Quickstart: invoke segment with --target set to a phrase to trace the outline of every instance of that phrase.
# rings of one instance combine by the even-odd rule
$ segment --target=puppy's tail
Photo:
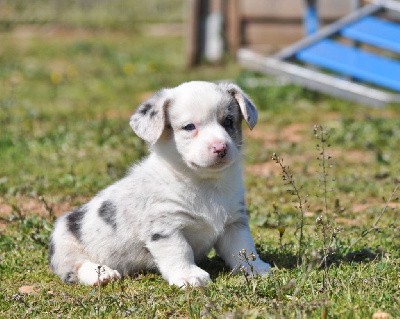
[[[62,279],[65,283],[78,283],[78,269],[83,263],[89,259],[83,248],[82,244],[77,239],[66,227],[65,218],[61,217],[55,224],[55,228],[50,238],[48,249],[48,258],[50,269]]]

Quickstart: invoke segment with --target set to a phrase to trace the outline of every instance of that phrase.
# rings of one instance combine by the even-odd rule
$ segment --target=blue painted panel
[[[298,52],[295,56],[298,60],[337,72],[346,76],[350,76],[366,82],[385,87],[400,92],[400,62],[392,59],[380,56],[349,46],[337,42],[332,40],[323,40],[315,44]]]
[[[381,48],[389,50],[400,53],[400,24],[388,21],[374,17],[368,16],[342,29],[341,35],[348,38],[362,42]]]

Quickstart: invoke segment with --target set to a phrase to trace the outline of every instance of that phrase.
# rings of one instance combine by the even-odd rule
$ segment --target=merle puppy
[[[174,88],[163,89],[139,106],[131,118],[130,124],[136,134],[150,145],[150,154],[141,162],[133,166],[125,177],[97,194],[92,200],[75,210],[66,214],[58,219],[50,240],[50,267],[65,282],[72,283],[77,282],[89,285],[105,284],[109,281],[144,270],[157,270],[170,283],[181,287],[188,285],[206,285],[210,280],[209,274],[195,264],[213,248],[232,270],[237,266],[237,255],[242,249],[255,254],[252,270],[246,269],[250,274],[264,274],[269,272],[270,266],[258,257],[249,228],[245,204],[245,193],[243,185],[241,148],[242,144],[241,122],[243,118],[252,130],[257,121],[257,112],[254,105],[238,86],[228,83],[188,82]]]

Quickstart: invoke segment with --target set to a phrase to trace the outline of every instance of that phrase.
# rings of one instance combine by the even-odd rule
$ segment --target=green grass
[[[0,318],[34,317],[47,318],[61,317],[208,318],[324,318],[326,310],[329,318],[371,318],[375,312],[383,311],[395,318],[400,316],[399,305],[400,250],[398,217],[400,204],[397,192],[384,212],[376,230],[363,235],[374,223],[399,180],[400,108],[396,106],[378,110],[309,92],[294,86],[280,86],[269,79],[241,70],[229,59],[221,66],[204,66],[190,70],[184,68],[184,40],[179,37],[156,37],[129,30],[125,26],[117,30],[92,27],[82,34],[73,29],[55,29],[53,33],[25,26],[31,32],[21,34],[19,28],[0,34]],[[65,285],[49,271],[47,264],[47,241],[52,228],[53,216],[84,202],[105,186],[123,176],[131,164],[141,159],[147,152],[144,143],[135,136],[128,125],[130,114],[145,97],[164,86],[173,86],[192,79],[209,80],[230,79],[239,83],[254,100],[260,109],[260,121],[252,134],[246,130],[245,154],[247,197],[252,231],[261,257],[275,266],[273,276],[246,280],[242,275],[232,276],[218,257],[212,254],[201,266],[211,273],[213,281],[207,288],[182,290],[170,286],[157,274],[144,273],[101,288]],[[328,235],[336,226],[341,228],[329,247],[328,269],[318,267],[324,246],[321,229],[315,221],[324,211],[323,172],[316,145],[320,142],[313,135],[313,124],[321,124],[330,132],[328,153],[333,156],[327,169]],[[270,159],[274,151],[289,165],[302,199],[307,199],[302,260],[298,261],[299,211],[289,186],[282,181],[280,167]],[[271,84],[260,86],[248,85],[254,78]],[[23,286],[33,287],[33,292],[23,293],[18,290]]]
[[[78,1],[70,0],[35,0],[28,4],[23,0],[5,0],[1,2],[0,21],[0,27],[7,30],[22,23],[27,23],[36,25],[51,24],[76,27],[124,29],[129,28],[140,28],[141,22],[179,22],[183,20],[185,3],[183,0],[170,0],[166,1],[154,0],[147,0],[146,2],[136,1],[129,2],[122,0],[105,1],[103,0],[82,0]]]

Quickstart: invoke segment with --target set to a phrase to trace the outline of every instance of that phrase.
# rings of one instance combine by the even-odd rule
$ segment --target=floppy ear
[[[157,92],[150,98],[141,104],[137,109],[130,119],[130,125],[136,134],[151,145],[157,142],[161,135],[163,131],[165,126],[166,116],[166,109],[170,101],[168,98],[167,89],[162,90]]]
[[[235,84],[231,83],[220,83],[219,85],[222,89],[226,91],[236,100],[239,105],[242,114],[244,118],[250,129],[253,129],[257,122],[258,117],[258,113],[256,108],[254,104],[246,94],[242,91],[240,87]]]

